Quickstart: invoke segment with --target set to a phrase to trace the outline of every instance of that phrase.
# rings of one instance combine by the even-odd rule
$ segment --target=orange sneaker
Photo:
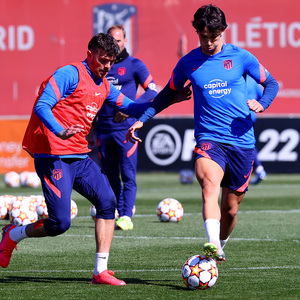
[[[16,226],[12,224],[7,224],[3,229],[2,235],[2,239],[0,245],[0,265],[2,268],[6,268],[9,265],[12,253],[15,248],[17,251],[17,242],[14,241],[10,239],[9,234],[10,230],[11,230],[16,227]]]
[[[125,285],[127,284],[123,281],[118,279],[111,275],[112,271],[106,270],[102,272],[97,276],[93,275],[92,282],[92,284],[100,284],[117,285]]]

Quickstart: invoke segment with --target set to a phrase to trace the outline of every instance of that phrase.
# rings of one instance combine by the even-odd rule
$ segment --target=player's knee
[[[56,236],[61,234],[65,232],[69,229],[71,224],[71,220],[69,219],[63,219],[54,221],[49,219],[48,218],[45,222],[44,226],[48,236]],[[49,222],[46,222],[47,221]]]
[[[101,203],[103,204],[95,205],[96,209],[96,216],[97,218],[110,219],[114,219],[115,217],[115,212],[117,205],[117,201],[115,196],[113,195],[109,201]]]

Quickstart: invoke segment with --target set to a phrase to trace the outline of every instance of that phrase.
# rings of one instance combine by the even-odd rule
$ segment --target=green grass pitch
[[[256,186],[251,186],[242,203],[236,227],[225,249],[227,261],[219,265],[219,279],[212,289],[203,291],[199,290],[193,291],[186,288],[181,278],[181,268],[186,259],[200,252],[202,245],[206,240],[201,213],[201,190],[197,182],[190,185],[180,185],[177,173],[137,173],[138,188],[135,217],[133,217],[134,227],[132,231],[115,231],[109,262],[109,268],[115,271],[117,277],[126,281],[126,286],[112,286],[92,285],[91,280],[93,272],[95,252],[94,223],[89,213],[90,203],[77,193],[72,193],[72,199],[77,203],[79,211],[69,230],[60,237],[23,240],[18,246],[7,269],[0,269],[0,299],[26,299],[146,299],[231,299],[273,299],[300,299],[300,175],[268,175],[268,179]],[[172,197],[183,203],[184,215],[180,223],[160,223],[156,215],[156,208],[159,202],[166,197]],[[0,177],[0,195],[7,194],[22,195],[41,194],[41,189],[19,188],[5,188],[2,175]],[[0,220],[1,227],[7,224],[8,220]]]

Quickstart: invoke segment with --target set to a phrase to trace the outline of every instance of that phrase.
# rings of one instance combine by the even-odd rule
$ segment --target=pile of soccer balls
[[[0,198],[0,219],[9,219],[11,223],[18,226],[25,225],[31,223],[33,223],[39,219],[44,219],[48,218],[48,213],[47,206],[45,202],[44,196],[40,195],[20,196],[6,195],[2,195]],[[71,198],[71,219],[73,219],[77,216],[78,212],[77,204]]]
[[[29,187],[36,188],[40,186],[41,184],[40,180],[36,172],[33,172],[25,171],[19,174],[14,171],[10,171],[5,174],[4,179],[5,185],[8,187],[12,187],[14,188],[22,186],[23,187]]]

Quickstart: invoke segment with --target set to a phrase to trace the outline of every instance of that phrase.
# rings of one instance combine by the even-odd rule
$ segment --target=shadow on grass
[[[157,286],[168,287],[175,290],[187,290],[187,288],[183,286],[174,285],[172,280],[144,280],[136,278],[122,278],[127,284],[128,285],[133,284],[137,284],[148,285]]]
[[[91,278],[74,278],[66,277],[68,278],[60,277],[46,277],[38,276],[40,277],[20,276],[8,276],[0,279],[0,284],[19,284],[31,282],[38,283],[51,283],[55,284],[60,283],[76,283],[91,284]],[[174,290],[189,290],[183,286],[174,285],[171,280],[144,280],[136,278],[119,278],[125,281],[129,285],[134,284],[143,285],[147,285],[167,287]]]

